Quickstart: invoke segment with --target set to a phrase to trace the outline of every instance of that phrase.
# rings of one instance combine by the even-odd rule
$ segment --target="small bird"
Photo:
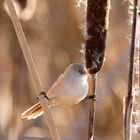
[[[49,90],[45,95],[43,96],[47,97],[49,103],[49,107],[54,106],[60,105],[61,106],[71,106],[78,103],[82,100],[86,98],[88,93],[89,88],[88,79],[88,73],[85,67],[81,64],[77,63],[72,63],[74,64],[69,65],[67,69],[64,72],[56,81]],[[40,103],[39,101],[38,103],[34,105],[22,113],[21,116],[23,118],[27,118],[28,120],[33,119],[34,119],[40,116],[44,113]],[[52,99],[54,100],[51,100]]]

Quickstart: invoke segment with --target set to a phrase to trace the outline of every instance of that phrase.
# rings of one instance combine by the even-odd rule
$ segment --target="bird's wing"
[[[64,85],[63,75],[61,75],[55,82],[52,86],[47,93],[47,95],[49,98],[56,97],[57,97],[60,92],[62,92],[63,86],[64,88],[63,83]]]

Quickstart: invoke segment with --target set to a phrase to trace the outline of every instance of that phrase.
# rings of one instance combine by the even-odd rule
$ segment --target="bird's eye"
[[[86,72],[83,68],[83,71],[81,68],[78,72],[81,74],[85,74]]]

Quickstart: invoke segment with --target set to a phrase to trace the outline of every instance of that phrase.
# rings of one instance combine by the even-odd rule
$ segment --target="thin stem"
[[[136,30],[137,14],[137,10],[138,0],[134,0],[133,18],[132,31],[131,47],[130,54],[129,70],[128,88],[128,96],[126,97],[125,104],[125,119],[124,124],[125,122],[124,126],[125,125],[124,131],[125,135],[125,140],[131,140],[131,131],[132,115],[133,99],[132,91],[133,87],[133,79],[134,73],[133,75],[134,71],[134,58],[135,46],[136,34]]]
[[[6,1],[8,8],[11,18],[12,21],[17,35],[19,41],[24,57],[27,64],[28,69],[30,73],[31,77],[33,80],[34,86],[36,90],[37,93],[39,93],[43,88],[42,84],[37,71],[32,55],[30,49],[26,40],[26,38],[23,31],[21,24],[17,15],[14,7],[13,2],[12,0],[6,0]]]
[[[95,101],[94,100],[90,100],[90,107],[89,122],[88,136],[88,140],[89,140],[93,139],[94,135],[94,131],[95,117]],[[96,91],[95,93],[96,89],[96,79],[95,75],[93,75],[90,80],[90,86],[89,95],[91,95],[95,96],[96,94],[95,95]]]
[[[31,54],[30,49],[26,40],[21,24],[16,13],[14,5],[12,0],[6,0],[6,1],[11,18],[12,21],[18,38],[23,54],[29,71],[35,87],[37,95],[39,96],[40,92],[44,91],[42,84],[40,79],[35,65]],[[42,107],[43,107],[46,118],[46,121],[48,125],[48,127],[52,136],[53,140],[60,140],[60,137],[56,127],[55,126],[52,116],[50,112],[50,109],[48,108],[46,99],[44,99],[44,98],[40,96],[40,100]]]
[[[129,73],[128,88],[128,100],[130,100],[132,95],[132,91],[133,79],[133,75],[134,61],[134,57],[135,43],[136,33],[136,29],[137,15],[137,10],[138,0],[134,0],[134,4],[133,17],[132,32],[131,48],[130,53],[130,58]]]

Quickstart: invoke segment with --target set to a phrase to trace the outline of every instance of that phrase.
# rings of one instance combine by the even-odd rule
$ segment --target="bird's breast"
[[[69,82],[64,84],[63,87],[64,85],[63,89],[63,93],[62,91],[60,95],[59,93],[59,100],[65,104],[72,105],[77,103],[84,99],[87,95],[88,93],[88,84],[86,80],[85,82],[82,78],[82,80],[74,80],[71,82],[70,80]]]

